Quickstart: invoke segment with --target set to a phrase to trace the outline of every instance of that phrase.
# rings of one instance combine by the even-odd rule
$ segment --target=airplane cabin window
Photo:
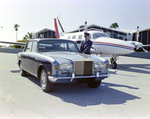
[[[68,36],[68,39],[72,38],[70,37],[72,36]]]
[[[82,39],[82,35],[80,35],[79,34],[78,39]]]
[[[73,34],[72,39],[76,39],[76,35],[74,35]]]

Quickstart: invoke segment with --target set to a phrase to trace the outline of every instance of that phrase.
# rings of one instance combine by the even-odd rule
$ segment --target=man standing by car
[[[90,54],[91,54],[90,50],[92,46],[93,42],[89,39],[90,34],[86,32],[84,34],[85,40],[81,42],[80,51],[81,53]]]

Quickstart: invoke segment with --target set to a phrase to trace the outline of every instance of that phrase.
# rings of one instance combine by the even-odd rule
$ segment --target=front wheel
[[[102,81],[95,81],[97,82],[92,82],[88,83],[88,86],[92,88],[98,88],[100,86],[101,82]]]
[[[44,68],[41,72],[40,78],[40,82],[42,90],[45,92],[51,92],[53,90],[54,84],[49,81],[48,78],[47,74],[45,69]]]

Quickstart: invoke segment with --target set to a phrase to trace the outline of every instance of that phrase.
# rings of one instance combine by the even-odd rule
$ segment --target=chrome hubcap
[[[45,88],[47,83],[47,79],[45,71],[43,71],[41,77],[41,83],[43,88]]]
[[[20,73],[22,73],[22,65],[20,63]]]

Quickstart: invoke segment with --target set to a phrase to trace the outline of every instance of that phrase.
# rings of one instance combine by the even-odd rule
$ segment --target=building
[[[133,33],[137,31],[133,30],[124,30],[118,29],[108,28],[96,25],[92,24],[94,25],[87,26],[87,29],[96,30],[100,30],[106,33],[109,37],[123,40],[128,41],[132,41]],[[83,28],[69,32],[72,33],[82,31],[85,29]]]
[[[55,35],[55,31],[50,29],[45,28],[45,29],[42,30],[32,34],[32,37],[35,38],[56,38]]]
[[[139,31],[139,34],[138,41],[143,43],[144,44],[150,44],[150,28],[147,29]],[[133,35],[133,41],[137,41],[137,34],[136,31]]]

